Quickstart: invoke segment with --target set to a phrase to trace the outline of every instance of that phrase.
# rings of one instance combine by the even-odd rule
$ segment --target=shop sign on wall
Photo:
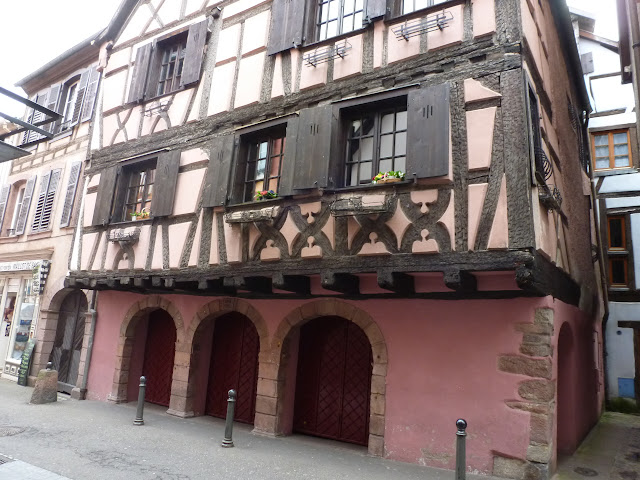
[[[44,260],[32,260],[30,261],[26,261],[4,262],[0,262],[0,272],[26,271],[31,270],[40,265]]]

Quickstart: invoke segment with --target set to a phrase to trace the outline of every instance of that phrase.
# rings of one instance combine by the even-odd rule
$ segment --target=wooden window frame
[[[286,131],[283,129],[273,129],[261,135],[251,139],[244,139],[246,154],[243,160],[245,173],[244,177],[243,202],[250,202],[254,200],[257,192],[256,186],[261,180],[263,183],[263,188],[259,191],[273,191],[278,194],[282,172],[282,165],[284,161],[286,145]],[[257,163],[262,160],[265,162],[264,172],[262,178],[257,178],[257,168],[252,176],[249,175],[250,171],[249,167],[250,163]],[[273,176],[270,175],[271,170],[274,159],[278,159],[279,164],[278,168],[277,175]],[[259,155],[259,145],[267,143],[264,160]],[[274,145],[278,141],[282,142],[279,151],[274,154]]]
[[[594,172],[599,172],[611,170],[629,169],[633,166],[633,162],[629,129],[618,129],[614,130],[601,132],[595,132],[591,133],[591,146],[593,154],[593,166]],[[627,137],[628,155],[628,165],[615,167],[615,160],[614,149],[615,145],[613,142],[613,135],[621,133],[626,133]],[[596,154],[595,136],[603,136],[608,135],[608,141],[607,145],[609,150],[609,166],[605,168],[597,168],[596,163],[597,159]],[[599,158],[605,158],[604,156]]]
[[[630,252],[629,246],[627,242],[629,237],[627,230],[629,222],[627,215],[609,215],[606,217],[607,239],[607,263],[608,273],[607,275],[609,287],[616,288],[629,288],[630,281],[628,269]],[[622,247],[611,245],[611,220],[621,220]],[[613,261],[623,261],[624,271],[624,282],[614,282],[612,265]]]
[[[372,179],[380,170],[380,161],[381,137],[386,134],[381,133],[381,120],[384,115],[393,112],[394,116],[394,128],[392,134],[394,137],[392,161],[394,165],[393,170],[397,170],[395,164],[396,158],[396,154],[395,134],[404,132],[406,138],[408,130],[408,125],[402,130],[396,130],[396,114],[403,112],[407,112],[406,97],[403,97],[404,104],[396,102],[390,105],[378,102],[370,105],[366,104],[355,110],[343,112],[342,129],[344,131],[345,141],[344,157],[342,162],[343,166],[343,181],[341,185],[346,188],[354,187],[371,184],[373,180]],[[371,163],[371,169],[372,173],[368,181],[364,182],[360,182],[360,165],[368,161],[351,161],[350,150],[350,142],[355,139],[350,136],[351,125],[354,120],[359,118],[362,120],[366,116],[373,116],[374,122],[372,137],[373,139],[373,153]],[[350,172],[351,166],[358,164],[358,182],[355,186],[351,184]],[[406,164],[407,146],[405,143],[405,152],[403,156],[405,160],[405,167],[400,170],[406,173]]]
[[[425,10],[432,7],[439,6],[448,3],[452,0],[427,0],[427,6],[418,8],[415,7],[415,3],[420,0],[396,0],[393,6],[396,16],[408,15]],[[412,10],[406,12],[404,7],[406,2],[412,2],[413,6]]]
[[[315,34],[314,39],[319,42],[326,40],[332,39],[336,37],[358,31],[366,26],[365,20],[366,12],[366,0],[362,0],[362,10],[356,10],[355,0],[309,0],[315,2],[314,11],[315,24],[314,27]],[[339,2],[337,17],[330,19],[328,13],[326,21],[322,20],[323,5],[329,6],[333,2]],[[335,34],[329,36],[327,30],[325,36],[322,36],[322,25],[328,24],[333,20],[338,22],[337,30]],[[344,32],[343,25],[346,17],[352,17],[353,28]],[[354,23],[357,13],[361,13],[362,23],[359,27]],[[348,2],[353,4],[353,11],[345,14],[345,5]]]
[[[156,47],[157,51],[154,55],[154,64],[152,64],[149,78],[153,79],[157,78],[157,82],[149,86],[150,91],[153,87],[155,94],[149,97],[150,100],[178,92],[186,88],[180,81],[182,74],[186,53],[187,35],[188,31],[185,30],[181,32],[173,35],[169,38],[158,42]],[[170,56],[174,49],[176,49],[176,57],[175,62],[170,61]],[[173,76],[168,75],[170,67],[172,63],[174,64]],[[172,80],[170,89],[166,90],[167,80]],[[163,67],[167,65],[166,71]],[[175,63],[179,64],[176,68]]]
[[[148,198],[149,190],[149,186],[156,184],[157,166],[157,158],[146,158],[123,165],[117,182],[116,191],[116,197],[113,209],[113,217],[112,222],[125,222],[130,221],[131,214],[127,214],[129,205],[140,205],[140,209],[136,209],[132,211],[141,212],[144,207],[149,211],[149,218],[153,218],[153,211],[151,211],[151,204],[152,198]],[[145,179],[143,187],[143,197],[141,202],[128,202],[128,192],[132,187],[130,183],[133,177],[143,171],[148,172],[153,171],[153,182],[147,183],[148,175]]]

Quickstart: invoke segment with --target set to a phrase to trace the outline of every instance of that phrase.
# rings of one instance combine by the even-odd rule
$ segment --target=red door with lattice
[[[233,389],[237,392],[235,415],[235,421],[253,424],[255,414],[255,405],[258,371],[259,338],[256,328],[248,318],[238,313],[230,313],[215,320],[205,413],[213,416],[225,418],[227,409],[228,390]]]
[[[175,351],[176,328],[172,317],[163,310],[157,310],[150,313],[148,322],[148,326],[143,367],[143,374],[146,378],[146,390],[145,401],[169,407]]]
[[[357,325],[338,317],[324,317],[310,322],[301,328],[296,389],[294,421],[294,431],[363,445],[367,445],[368,438],[370,386],[372,371],[372,353],[368,339],[364,333]]]

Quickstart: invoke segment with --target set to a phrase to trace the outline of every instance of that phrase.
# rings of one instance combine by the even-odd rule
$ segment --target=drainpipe
[[[80,394],[80,399],[85,399],[86,395],[88,378],[93,346],[97,317],[97,313],[95,309],[96,305],[98,291],[94,290],[92,292],[91,305],[90,303],[89,312],[91,316],[90,330],[87,345],[87,349]]]

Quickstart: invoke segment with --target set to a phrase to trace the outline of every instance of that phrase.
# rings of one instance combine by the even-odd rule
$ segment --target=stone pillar
[[[86,387],[85,372],[87,365],[87,359],[88,349],[91,333],[91,326],[93,318],[92,311],[90,310],[85,313],[84,333],[79,365],[78,370],[78,376],[75,387],[71,393],[72,398],[82,400],[86,398]]]
[[[58,324],[59,312],[48,310],[40,310],[40,317],[38,326],[35,334],[36,342],[32,363],[32,372],[38,372],[45,369],[50,357],[55,339]]]
[[[193,387],[189,384],[191,357],[191,345],[186,345],[185,342],[177,341],[175,348],[174,366],[173,373],[171,390],[170,405],[167,411],[168,414],[184,418],[194,416],[193,405]]]
[[[118,348],[116,356],[116,365],[114,370],[112,390],[107,399],[108,402],[119,403],[127,402],[128,387],[129,373],[129,369],[133,347],[133,338],[129,337],[121,338],[121,342]]]
[[[500,371],[531,377],[519,383],[518,391],[521,401],[506,401],[509,408],[530,412],[530,438],[525,458],[521,459],[503,457],[498,454],[494,455],[493,475],[502,477],[532,480],[547,480],[551,477],[550,466],[554,451],[553,424],[555,416],[555,383],[552,377],[552,359],[553,351],[552,342],[554,327],[554,310],[547,308],[540,308],[535,310],[534,323],[517,324],[516,329],[524,334],[520,349],[521,355],[503,355],[499,357],[498,367]]]

